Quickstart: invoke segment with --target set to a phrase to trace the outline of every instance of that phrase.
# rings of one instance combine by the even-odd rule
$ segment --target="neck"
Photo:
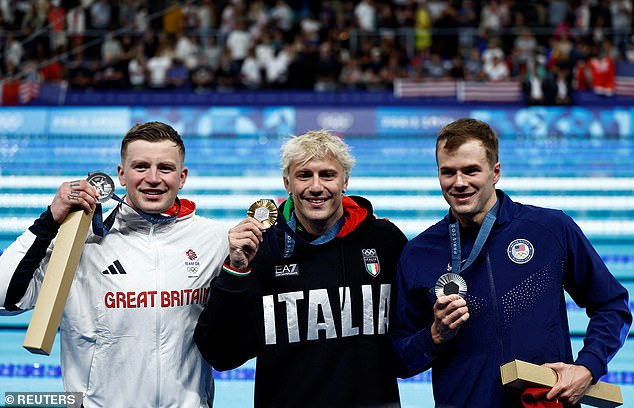
[[[484,210],[475,214],[468,214],[458,215],[452,212],[455,217],[459,222],[460,226],[469,228],[481,226],[485,218],[488,213],[493,207],[497,202],[497,196],[493,195],[486,205]]]

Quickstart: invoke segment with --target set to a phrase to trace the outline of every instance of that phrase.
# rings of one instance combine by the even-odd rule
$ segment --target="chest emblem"
[[[198,254],[192,249],[188,249],[185,253],[187,259],[185,260],[184,264],[188,278],[195,278],[199,277],[200,273],[200,263],[198,260]]]
[[[531,242],[525,239],[516,239],[511,242],[507,248],[507,253],[509,257],[514,263],[519,264],[524,264],[530,261],[534,254],[534,248]]]
[[[298,276],[299,274],[299,268],[298,264],[287,264],[285,265],[276,265],[275,268],[275,277],[294,276]]]
[[[380,263],[378,258],[376,249],[372,248],[373,249],[362,249],[361,251],[365,266],[366,271],[372,276],[375,277],[380,273]]]

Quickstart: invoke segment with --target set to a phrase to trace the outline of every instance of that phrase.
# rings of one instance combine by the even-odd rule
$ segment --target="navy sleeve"
[[[412,279],[412,273],[408,263],[416,257],[409,252],[403,254],[397,268],[396,289],[392,302],[390,321],[389,334],[396,356],[397,364],[397,373],[399,377],[404,378],[410,377],[430,368],[433,361],[440,347],[433,343],[430,329],[433,322],[433,309],[420,303],[420,297],[410,292],[412,285],[408,280]]]
[[[627,291],[610,272],[599,255],[577,225],[566,216],[567,220],[566,227],[567,253],[566,276],[564,282],[565,288],[575,302],[581,307],[585,308],[590,319],[586,332],[583,348],[580,350],[575,364],[583,365],[591,371],[594,381],[598,381],[607,371],[608,363],[622,346],[629,332],[632,320]]]
[[[209,301],[200,316],[194,332],[194,339],[203,357],[207,361],[217,370],[222,371],[236,368],[256,355],[256,335],[252,323],[249,304],[248,285],[252,277],[246,276],[236,276],[224,270],[212,281]]]
[[[46,251],[59,230],[60,225],[54,220],[49,206],[40,216],[29,229],[36,237],[32,245],[26,252],[13,274],[8,287],[4,306],[6,310],[12,311],[19,310],[16,305],[24,295],[35,272],[46,255]]]

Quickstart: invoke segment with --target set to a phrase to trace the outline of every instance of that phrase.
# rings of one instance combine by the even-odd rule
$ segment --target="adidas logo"
[[[125,274],[127,273],[118,260],[114,260],[113,264],[109,265],[107,269],[103,271],[102,270],[102,274]]]

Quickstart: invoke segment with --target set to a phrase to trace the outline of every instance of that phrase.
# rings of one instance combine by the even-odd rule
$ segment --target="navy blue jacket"
[[[391,317],[390,336],[400,361],[400,376],[407,378],[432,367],[433,392],[437,407],[519,407],[519,392],[502,386],[499,365],[518,359],[538,364],[553,362],[575,363],[587,367],[596,381],[607,372],[607,364],[623,344],[632,320],[626,289],[615,279],[575,222],[561,211],[535,207],[514,202],[498,189],[499,209],[497,219],[485,245],[475,262],[461,273],[467,284],[468,290],[466,298],[470,316],[454,338],[440,346],[434,345],[429,334],[433,321],[434,287],[438,278],[447,272],[451,263],[449,225],[454,219],[449,215],[410,241],[405,248],[399,263]],[[575,361],[572,354],[564,293],[564,289],[580,307],[585,308],[590,319],[583,347]],[[462,231],[462,259],[467,259],[476,234]]]

